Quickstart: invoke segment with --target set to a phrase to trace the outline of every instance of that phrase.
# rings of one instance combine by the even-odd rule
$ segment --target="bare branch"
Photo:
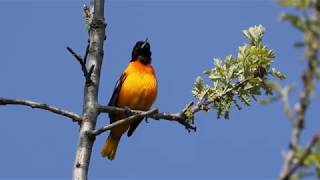
[[[177,113],[169,113],[165,112],[159,113],[158,111],[154,113],[147,113],[144,111],[135,110],[131,110],[126,108],[122,108],[111,106],[102,106],[100,105],[98,109],[99,111],[99,113],[107,113],[122,114],[130,116],[145,114],[141,117],[151,118],[155,120],[159,120],[161,119],[170,121],[174,121],[178,122],[183,125],[184,125],[186,129],[190,130],[190,129],[195,131],[196,129],[195,127],[188,123],[187,118],[184,114],[184,111]]]
[[[308,146],[306,148],[303,154],[302,155],[290,169],[283,174],[282,180],[289,180],[292,175],[294,174],[307,158],[312,152],[312,148],[320,141],[320,134],[316,134],[312,139]]]
[[[309,88],[313,85],[314,71],[315,71],[310,64],[313,62],[309,61],[309,65],[307,69],[304,72],[302,76],[303,84],[303,90],[300,94],[299,102],[298,102],[296,110],[296,116],[293,122],[292,132],[290,141],[289,145],[289,149],[285,156],[284,162],[280,175],[280,179],[284,180],[285,179],[286,179],[285,175],[290,173],[289,172],[291,171],[291,167],[293,163],[295,149],[299,147],[301,134],[304,128],[306,111],[309,105],[309,100],[311,92],[311,88]],[[289,178],[291,177],[286,177]]]
[[[67,48],[67,49],[75,58],[79,63],[81,66],[82,71],[86,81],[86,84],[91,84],[92,82],[91,77],[94,67],[94,65],[91,66],[88,72],[88,69],[87,71],[86,64],[89,51],[89,47],[90,41],[88,41],[88,45],[87,45],[84,58],[83,58],[79,55],[76,53],[75,52],[72,48],[68,47]]]
[[[87,132],[89,132],[95,129],[98,113],[98,104],[97,99],[100,80],[100,75],[104,52],[103,53],[103,48],[105,37],[105,27],[106,27],[104,19],[104,0],[93,0],[93,7],[89,7],[95,12],[89,12],[92,17],[92,22],[90,22],[89,33],[89,45],[88,50],[87,61],[86,66],[92,68],[90,75],[91,83],[85,83],[84,90],[83,113],[82,115],[84,119],[81,123],[75,157],[73,170],[72,180],[84,180],[88,179],[88,171],[90,162],[91,154],[94,142],[94,138],[89,137]],[[86,74],[84,78],[87,78]]]
[[[296,106],[296,115],[293,124],[290,142],[289,145],[289,149],[286,153],[284,157],[284,161],[282,169],[280,173],[279,179],[283,180],[290,179],[294,171],[298,168],[300,164],[296,164],[292,161],[294,161],[295,150],[299,147],[301,134],[304,128],[305,124],[305,120],[306,112],[308,108],[310,103],[309,101],[311,92],[314,85],[314,79],[316,76],[316,69],[318,65],[318,55],[319,51],[317,46],[313,45],[318,42],[319,37],[317,33],[311,30],[310,31],[310,42],[306,41],[307,48],[306,53],[306,57],[308,64],[307,68],[304,71],[301,77],[303,84],[303,89],[300,95],[299,100]],[[320,22],[320,17],[317,17],[318,25]],[[316,14],[320,15],[317,9]],[[310,17],[305,17],[308,19]],[[294,167],[294,170],[291,168]]]
[[[86,68],[85,61],[81,56],[76,53],[75,52],[72,48],[68,47],[66,49],[72,54],[79,63],[81,67],[84,77],[87,77],[88,72]]]
[[[136,120],[136,119],[149,116],[158,112],[158,109],[151,109],[151,110],[144,112],[133,115],[123,119],[117,121],[111,124],[105,126],[99,129],[92,131],[91,134],[92,135],[96,136],[101,134],[102,133],[111,129],[114,127],[118,126],[125,123],[130,123],[132,121]]]
[[[47,104],[41,103],[36,102],[28,100],[20,100],[14,99],[0,98],[0,105],[19,105],[30,106],[28,107],[34,108],[46,110],[56,114],[64,116],[69,118],[76,122],[80,122],[82,121],[82,117],[79,115],[75,113],[58,108]]]

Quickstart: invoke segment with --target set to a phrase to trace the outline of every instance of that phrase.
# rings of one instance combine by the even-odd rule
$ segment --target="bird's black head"
[[[138,60],[142,63],[146,65],[146,64],[150,64],[152,59],[151,56],[150,44],[149,43],[147,38],[145,41],[138,41],[135,45],[132,51],[132,57],[131,61],[135,61]]]

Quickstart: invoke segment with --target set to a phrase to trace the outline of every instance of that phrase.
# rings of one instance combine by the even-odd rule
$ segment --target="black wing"
[[[118,80],[116,84],[111,98],[108,104],[110,106],[117,106],[117,104],[119,93],[123,83],[127,76],[124,72]],[[128,136],[129,137],[130,137],[141,122],[144,119],[142,118],[136,120],[130,124],[130,127],[127,134]],[[110,123],[116,122],[115,121],[115,114],[109,113]]]
[[[118,80],[116,84],[111,98],[108,104],[110,106],[117,106],[117,103],[119,94],[122,84],[124,81],[126,77],[126,75],[124,72]],[[113,123],[114,121],[114,114],[110,113],[109,112],[110,123]]]
[[[130,127],[128,131],[127,136],[130,137],[141,122],[143,119],[144,118],[140,118],[138,119],[137,119],[133,122],[130,124]]]

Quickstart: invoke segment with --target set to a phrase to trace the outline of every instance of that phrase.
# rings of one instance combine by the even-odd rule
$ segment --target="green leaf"
[[[295,173],[290,179],[291,180],[298,180],[309,177],[314,176],[314,173],[310,172],[297,172],[299,173]]]
[[[283,74],[279,71],[274,68],[272,68],[271,71],[272,76],[273,76],[281,80],[287,79],[286,78],[284,74]]]
[[[310,0],[300,0],[299,8],[304,9],[308,8],[310,5]]]
[[[199,99],[200,97],[200,96],[204,90],[204,81],[202,77],[198,76],[195,81],[194,87],[192,91],[193,96]]]
[[[251,27],[247,30],[243,30],[243,33],[246,38],[250,40],[253,44],[254,45],[259,45],[261,43],[263,35],[264,35],[265,29],[262,25],[258,25],[258,26]]]
[[[225,103],[225,108],[224,119],[229,119],[229,114],[231,106],[233,101],[227,101],[226,105]]]
[[[238,110],[242,110],[242,108],[237,101],[237,100],[234,99],[233,102],[236,107]]]
[[[85,20],[86,28],[89,29],[93,19],[93,5],[88,5],[84,4],[83,9],[83,17]]]
[[[305,32],[307,28],[306,25],[305,21],[300,17],[299,16],[285,13],[281,17],[280,15],[280,20],[282,21],[286,21],[290,22],[293,26],[300,30],[300,31]]]
[[[222,77],[220,73],[216,73],[215,72],[208,74],[209,76],[208,77],[212,80],[217,80],[222,79]]]
[[[278,3],[280,6],[287,6],[292,7],[296,6],[296,0],[279,0]]]
[[[265,81],[265,84],[273,90],[278,91],[276,92],[281,92],[282,90],[282,89],[279,83],[278,83],[271,81]]]
[[[189,110],[184,113],[186,115],[187,119],[188,120],[192,123],[190,124],[194,124],[194,114]]]
[[[308,8],[310,5],[310,1],[308,0],[279,0],[278,3],[281,6],[290,7],[304,9]]]
[[[282,98],[280,97],[282,96],[273,96],[273,97],[262,99],[259,100],[259,103],[263,105],[267,105],[277,101]]]
[[[242,95],[237,96],[239,97],[239,98],[245,105],[250,106],[251,105],[251,101],[249,96],[244,94]]]
[[[214,61],[214,65],[217,67],[221,67],[222,65],[222,60],[218,58],[215,58]]]

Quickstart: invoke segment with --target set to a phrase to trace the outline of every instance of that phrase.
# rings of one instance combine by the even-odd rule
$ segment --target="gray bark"
[[[88,171],[92,149],[94,142],[94,138],[87,133],[95,129],[98,112],[98,101],[97,103],[101,67],[103,59],[103,45],[105,37],[104,9],[104,0],[94,0],[93,4],[94,8],[93,18],[89,32],[89,52],[88,56],[87,69],[93,66],[95,66],[91,75],[91,83],[85,83],[84,91],[83,114],[82,112],[83,120],[81,123],[76,151],[76,155],[73,168],[73,180],[86,180],[88,176]]]

